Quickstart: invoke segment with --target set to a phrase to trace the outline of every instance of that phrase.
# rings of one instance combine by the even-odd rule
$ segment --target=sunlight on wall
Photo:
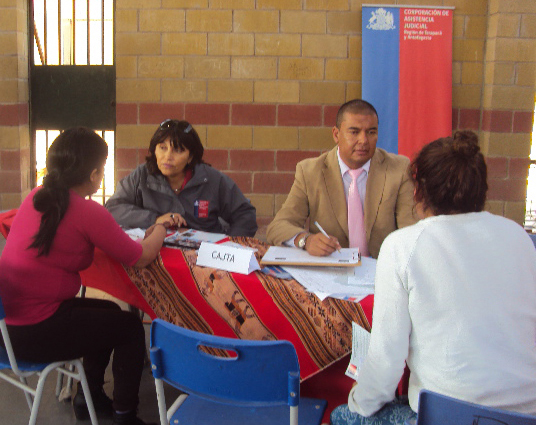
[[[528,176],[527,193],[526,207],[525,226],[526,230],[532,232],[536,232],[536,163],[531,163]],[[531,161],[536,161],[536,103],[535,105],[535,118],[533,121],[532,144],[530,157]]]

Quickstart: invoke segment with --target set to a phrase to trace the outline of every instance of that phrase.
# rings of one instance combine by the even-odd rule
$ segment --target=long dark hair
[[[70,196],[69,189],[89,181],[92,171],[102,166],[108,154],[108,147],[105,141],[92,130],[84,127],[79,127],[66,130],[57,137],[49,148],[46,161],[47,173],[43,180],[42,188],[38,190],[33,199],[34,208],[42,213],[39,231],[34,235],[32,244],[28,248],[38,248],[38,256],[46,255],[50,252],[57,229],[68,208]]]
[[[190,168],[193,171],[196,165],[204,162],[202,158],[204,153],[204,149],[198,134],[191,124],[186,121],[168,119],[161,123],[151,139],[149,147],[149,154],[146,158],[146,163],[149,173],[154,175],[161,174],[157,164],[155,152],[157,145],[169,138],[173,147],[181,150],[188,149],[192,159],[189,164],[185,167],[185,171]]]
[[[425,208],[429,209],[436,215],[461,214],[459,213],[479,212],[484,209],[488,187],[487,182],[487,169],[484,157],[480,151],[477,135],[471,131],[456,131],[452,137],[440,138],[423,147],[411,164],[412,177],[415,184],[415,200],[419,202],[423,201]]]

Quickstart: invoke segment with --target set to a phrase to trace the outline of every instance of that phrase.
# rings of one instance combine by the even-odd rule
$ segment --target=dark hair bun
[[[456,131],[453,136],[452,146],[452,150],[457,156],[461,157],[472,158],[480,152],[477,135],[471,131]]]

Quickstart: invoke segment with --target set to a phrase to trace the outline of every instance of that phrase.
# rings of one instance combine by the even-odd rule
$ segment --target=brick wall
[[[0,5],[0,210],[18,207],[23,196],[28,193],[30,185],[30,159],[28,119],[28,91],[27,2],[23,0],[1,0]]]

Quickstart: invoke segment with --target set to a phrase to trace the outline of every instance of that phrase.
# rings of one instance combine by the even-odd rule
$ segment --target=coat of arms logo
[[[372,11],[372,15],[366,28],[374,30],[388,30],[395,29],[394,21],[394,17],[392,13],[388,11],[383,8],[379,8],[374,11]]]

